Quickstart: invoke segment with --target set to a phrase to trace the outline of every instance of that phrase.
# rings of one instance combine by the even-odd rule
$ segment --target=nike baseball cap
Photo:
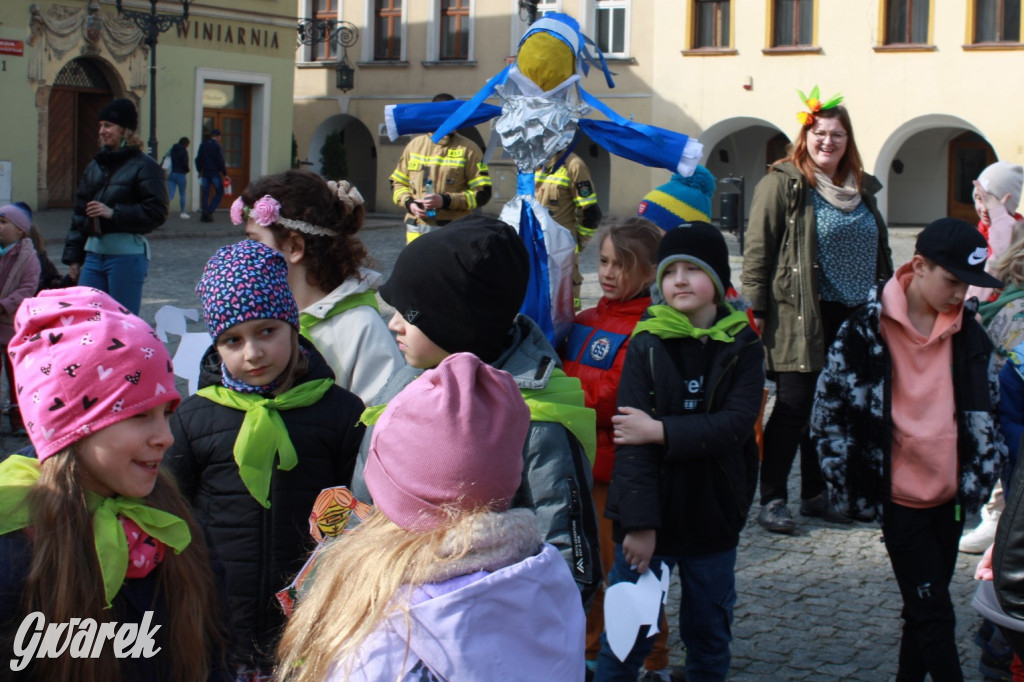
[[[971,224],[961,220],[945,216],[933,222],[920,232],[916,241],[916,252],[944,268],[963,282],[980,287],[1001,288],[1003,283],[984,270],[988,255],[988,245],[984,236]]]

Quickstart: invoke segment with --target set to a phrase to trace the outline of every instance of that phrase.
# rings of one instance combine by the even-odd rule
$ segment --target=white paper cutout
[[[168,333],[181,337],[173,357],[174,374],[188,381],[188,395],[194,394],[198,389],[200,373],[200,364],[204,353],[211,346],[211,336],[205,332],[199,333],[187,331],[187,320],[199,321],[198,311],[194,309],[181,309],[167,304],[158,310],[154,317],[156,334],[162,342],[168,343]]]
[[[647,637],[653,637],[658,631],[658,617],[661,604],[666,600],[669,587],[670,570],[663,564],[659,578],[655,573],[654,569],[650,569],[640,576],[636,583],[621,582],[611,586],[606,592],[604,600],[604,613],[606,633],[611,650],[620,661],[624,661],[630,652],[635,642],[641,626],[650,625]]]

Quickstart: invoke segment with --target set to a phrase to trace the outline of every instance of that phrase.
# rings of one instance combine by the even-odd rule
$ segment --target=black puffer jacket
[[[274,469],[270,491],[270,509],[264,509],[249,493],[239,474],[232,451],[245,414],[194,394],[183,402],[170,421],[175,440],[164,459],[166,468],[176,476],[183,495],[192,503],[198,522],[206,528],[227,573],[229,602],[232,616],[235,656],[241,661],[268,662],[284,619],[273,594],[287,586],[303,564],[313,546],[307,523],[315,498],[324,487],[349,485],[364,427],[357,424],[364,405],[358,397],[334,385],[315,406],[279,411],[298,455],[298,464],[290,471]],[[322,356],[305,341],[300,340],[309,352],[309,369],[298,383],[334,376]],[[220,383],[220,357],[212,347],[203,358],[201,386]]]
[[[134,146],[115,149],[102,149],[88,165],[77,190],[74,211],[62,258],[64,264],[81,263],[85,260],[85,242],[88,237],[114,233],[146,234],[163,225],[168,214],[168,194],[164,173],[159,164]],[[112,208],[115,214],[109,219],[99,218],[99,233],[93,230],[93,220],[85,214],[85,205],[92,200],[101,202]]]
[[[758,467],[758,453],[754,432],[764,385],[764,349],[755,331],[745,326],[730,343],[712,340],[707,341],[708,362],[703,373],[705,412],[681,413],[684,400],[684,377],[679,368],[685,344],[702,344],[693,338],[661,339],[647,331],[637,334],[629,344],[619,389],[618,404],[642,409],[664,423],[665,445],[617,445],[605,516],[613,520],[615,541],[621,542],[627,531],[657,529],[656,555],[687,557],[715,553],[735,548],[755,491]]]

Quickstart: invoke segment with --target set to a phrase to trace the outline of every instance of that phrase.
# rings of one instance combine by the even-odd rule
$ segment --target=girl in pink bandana
[[[194,680],[225,679],[223,626],[218,590],[204,538],[174,482],[159,467],[172,438],[167,419],[180,402],[169,355],[149,326],[106,294],[94,289],[76,287],[50,291],[24,301],[17,311],[8,353],[16,371],[16,389],[36,456],[11,455],[0,464],[0,643],[33,679],[68,679],[92,681],[151,679]],[[50,655],[19,655],[35,645],[26,633],[39,612],[47,625],[69,624]],[[127,633],[121,644],[138,644],[137,652],[101,638],[105,629]]]

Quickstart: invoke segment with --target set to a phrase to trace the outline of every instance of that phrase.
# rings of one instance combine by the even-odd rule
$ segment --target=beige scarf
[[[815,173],[817,192],[830,204],[841,211],[849,213],[855,209],[861,204],[862,198],[857,189],[853,174],[849,174],[841,186],[835,185],[830,178],[819,169]]]

